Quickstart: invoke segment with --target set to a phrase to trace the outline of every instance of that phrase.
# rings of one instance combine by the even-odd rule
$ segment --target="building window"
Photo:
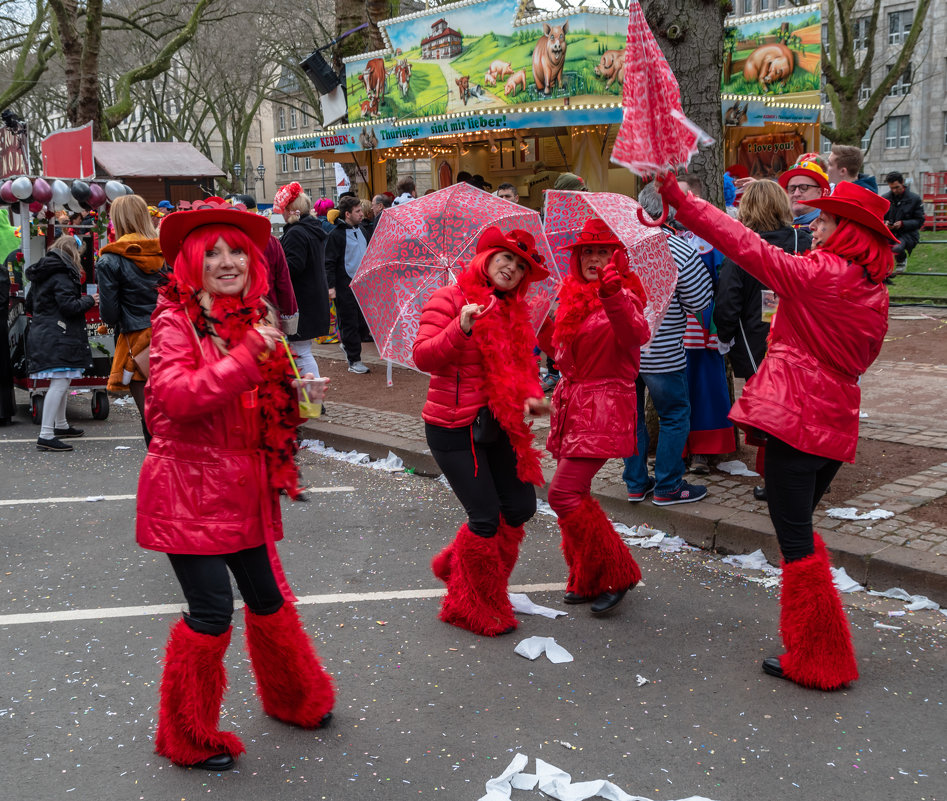
[[[770,6],[770,0],[760,0],[759,8],[760,12],[769,10]]]
[[[947,145],[947,112],[944,112],[944,144]]]
[[[288,154],[281,154],[280,159],[281,159],[280,166],[280,171],[284,173],[288,171]]]
[[[304,164],[304,169],[308,171],[312,169],[311,162],[311,157],[305,157]]]
[[[290,120],[290,128],[293,129],[297,128],[297,111],[295,107],[291,107],[289,116]]]
[[[307,108],[304,104],[301,110],[301,127],[307,127],[309,123],[308,120],[308,114],[306,108]]]
[[[871,75],[870,73],[865,77],[865,81],[861,85],[859,91],[859,102],[867,101],[870,97],[871,93]]]
[[[300,169],[300,163],[299,158],[294,156],[293,159],[293,171],[297,173]]]
[[[827,154],[831,153],[832,142],[828,139],[823,137],[821,140],[821,151],[823,154]]]
[[[885,148],[890,149],[910,146],[910,118],[908,115],[892,116],[887,120],[885,130]]]
[[[866,130],[860,143],[860,147],[866,154],[869,149],[871,141],[871,132],[870,128],[866,129]]]
[[[899,44],[905,41],[910,32],[913,20],[913,11],[899,11],[888,14],[889,23],[889,31],[888,40],[889,44]]]
[[[786,7],[787,3],[787,0],[776,0],[776,7],[778,8],[782,8]]]
[[[282,131],[285,130],[286,126],[285,111],[284,107],[280,106],[278,109],[278,130]]]
[[[752,14],[753,10],[753,0],[743,0],[742,5],[742,14],[747,15]]]
[[[912,69],[910,63],[889,90],[888,96],[900,96],[910,94]],[[889,65],[888,68],[889,73],[893,65]]]
[[[870,19],[866,17],[854,20],[852,24],[852,30],[853,48],[856,50],[865,49],[867,46],[868,31]]]

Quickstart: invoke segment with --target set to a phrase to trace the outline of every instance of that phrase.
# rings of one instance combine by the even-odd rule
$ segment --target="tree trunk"
[[[723,59],[724,21],[729,5],[728,0],[641,0],[645,16],[680,86],[684,114],[715,140],[714,145],[699,152],[692,161],[689,169],[703,180],[706,199],[718,206],[723,206],[723,129],[721,115],[720,84]]]

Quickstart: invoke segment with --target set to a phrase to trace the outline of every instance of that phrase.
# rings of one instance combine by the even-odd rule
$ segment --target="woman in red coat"
[[[589,217],[571,250],[570,271],[559,293],[559,304],[550,344],[544,341],[550,326],[546,325],[540,335],[544,349],[554,348],[554,359],[562,375],[553,394],[551,428],[546,447],[558,460],[556,472],[549,486],[548,501],[558,516],[562,537],[561,548],[570,572],[563,602],[574,605],[590,602],[592,615],[603,615],[613,610],[631,587],[640,582],[641,570],[598,503],[591,496],[591,481],[608,459],[636,453],[636,382],[640,360],[640,348],[651,336],[643,311],[646,295],[637,275],[629,270],[625,247],[602,220]]]
[[[277,493],[298,494],[295,456],[298,407],[289,364],[273,310],[263,300],[267,287],[267,268],[261,252],[270,237],[269,220],[209,199],[203,209],[169,215],[162,223],[159,243],[173,271],[154,312],[146,409],[147,426],[153,437],[142,468],[138,487],[136,537],[142,547],[167,553],[188,604],[188,612],[171,627],[161,685],[155,750],[177,764],[215,770],[228,770],[245,747],[235,734],[218,730],[220,702],[227,682],[222,658],[230,641],[233,598],[228,570],[233,573],[245,604],[247,646],[265,713],[308,729],[326,724],[334,701],[334,688],[301,624],[276,554],[275,542],[283,537]]]
[[[468,520],[460,528],[454,541],[431,561],[433,572],[448,585],[439,618],[480,635],[494,636],[511,632],[517,625],[507,593],[508,580],[517,559],[524,525],[536,512],[535,486],[543,483],[539,451],[532,447],[533,435],[523,415],[544,413],[544,400],[533,350],[535,342],[525,295],[529,283],[549,276],[530,234],[516,229],[506,234],[491,226],[478,239],[475,256],[455,284],[437,290],[423,309],[412,355],[418,368],[432,375],[423,414],[430,451],[467,512]]]
[[[828,551],[812,525],[812,513],[843,461],[854,462],[857,442],[860,397],[859,378],[879,355],[888,324],[888,294],[884,282],[894,266],[891,245],[895,241],[882,220],[888,201],[851,182],[838,183],[832,195],[807,202],[821,213],[810,225],[813,250],[802,256],[786,253],[702,200],[681,193],[673,176],[664,176],[660,190],[666,201],[678,209],[676,218],[777,293],[780,302],[771,327],[769,350],[758,371],[749,381],[729,417],[740,426],[766,436],[765,473],[769,509],[783,558],[780,628],[786,653],[763,661],[763,671],[808,687],[832,691],[859,677],[847,621],[831,577]]]

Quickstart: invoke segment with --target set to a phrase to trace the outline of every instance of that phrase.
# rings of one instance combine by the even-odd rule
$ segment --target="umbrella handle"
[[[476,313],[472,315],[473,319],[479,319],[485,316],[493,309],[497,302],[497,298],[495,295],[491,295],[490,299],[487,304],[485,308],[480,312]]]
[[[648,227],[661,227],[666,221],[668,216],[669,210],[667,203],[662,198],[662,211],[659,217],[653,221],[646,219],[643,215],[643,210],[640,206],[637,210],[637,216],[640,223]]]

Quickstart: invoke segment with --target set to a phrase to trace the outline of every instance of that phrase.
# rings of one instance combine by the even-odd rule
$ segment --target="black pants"
[[[841,461],[826,458],[803,452],[770,435],[766,442],[764,470],[769,511],[777,536],[782,555],[786,562],[798,561],[814,552],[812,518],[813,512],[841,465]]]
[[[348,283],[339,283],[336,287],[336,296],[335,301],[341,341],[350,364],[361,360],[361,349],[362,339],[360,327],[361,312],[356,298]]]
[[[284,601],[273,574],[265,545],[225,555],[205,555],[167,554],[188,603],[189,610],[184,617],[190,628],[202,634],[221,635],[229,628],[234,608],[234,600],[228,567],[233,574],[244,602],[256,614],[272,614],[280,609]]]
[[[536,494],[533,485],[520,480],[516,473],[517,458],[509,440],[503,430],[494,444],[472,446],[470,426],[452,429],[426,424],[426,436],[432,455],[467,513],[469,529],[481,537],[493,537],[497,531],[500,512],[509,525],[516,527],[528,521],[536,513]]]

